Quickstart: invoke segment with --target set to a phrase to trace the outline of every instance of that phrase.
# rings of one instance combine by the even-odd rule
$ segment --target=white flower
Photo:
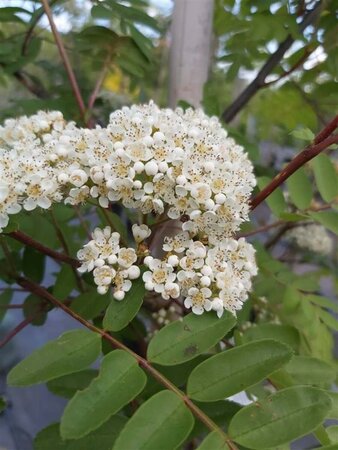
[[[151,230],[150,229],[147,225],[143,224],[139,225],[138,224],[134,224],[132,227],[132,232],[136,243],[139,243],[143,241],[148,238],[151,234]]]
[[[149,263],[149,267],[150,271],[146,271],[143,275],[143,281],[145,282],[145,286],[147,290],[153,290],[158,293],[162,293],[165,289],[165,284],[174,282],[176,275],[173,271],[173,267],[168,264],[157,259],[152,259]]]
[[[111,267],[107,265],[103,265],[105,266],[95,268],[93,273],[94,275],[94,280],[97,285],[100,286],[110,285],[112,281],[116,274],[116,271]]]
[[[203,314],[204,310],[209,311],[211,310],[211,303],[210,298],[213,292],[209,288],[205,287],[199,289],[195,287],[189,288],[188,295],[184,302],[185,308],[191,308],[194,313],[198,315]]]
[[[179,297],[180,295],[180,288],[178,284],[177,283],[169,282],[165,284],[163,292],[161,293],[162,299],[163,297],[166,301],[167,300],[171,298],[175,299]]]
[[[223,313],[224,313],[224,309],[223,302],[220,298],[217,297],[212,300],[211,305],[212,310],[216,311],[219,318],[222,317]]]
[[[77,257],[82,264],[81,265],[78,269],[78,271],[82,273],[85,272],[89,272],[93,270],[94,269],[95,261],[99,256],[99,251],[98,247],[91,242],[90,242],[77,252]]]
[[[117,263],[123,268],[129,268],[136,262],[137,258],[136,251],[132,248],[121,248],[118,253]]]
[[[77,187],[81,187],[82,186],[87,182],[88,178],[88,177],[85,171],[80,169],[76,169],[78,170],[75,170],[70,174],[69,179],[70,182]]]

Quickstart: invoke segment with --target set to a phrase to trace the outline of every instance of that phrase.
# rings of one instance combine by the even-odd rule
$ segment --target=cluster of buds
[[[306,250],[323,255],[328,255],[332,253],[333,249],[333,242],[332,238],[327,231],[323,225],[312,223],[305,223],[304,225],[296,226],[289,231],[286,236],[289,240],[297,245],[301,249]]]

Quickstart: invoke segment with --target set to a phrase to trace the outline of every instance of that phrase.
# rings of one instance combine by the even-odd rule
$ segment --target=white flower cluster
[[[160,109],[151,101],[149,105],[126,107],[111,114],[108,128],[78,129],[74,123],[66,123],[59,112],[39,113],[29,118],[9,119],[0,130],[0,228],[8,224],[8,214],[16,214],[22,207],[29,211],[38,207],[49,208],[53,202],[63,201],[73,205],[79,204],[90,198],[97,198],[101,207],[108,207],[109,202],[120,201],[126,208],[137,208],[145,214],[152,212],[159,214],[167,212],[169,218],[176,219],[185,214],[190,218],[184,225],[184,229],[195,234],[206,233],[217,242],[219,237],[233,233],[248,216],[248,198],[255,184],[251,164],[242,148],[229,138],[217,118],[209,118],[201,111]]]
[[[185,305],[197,313],[214,308],[220,316],[224,308],[233,311],[239,309],[251,285],[250,278],[256,271],[252,247],[242,239],[237,242],[232,237],[243,221],[247,220],[249,209],[248,200],[255,183],[252,165],[242,147],[229,137],[216,117],[209,118],[201,110],[161,109],[152,102],[146,105],[126,107],[112,113],[107,128],[80,129],[73,123],[67,123],[59,112],[40,112],[34,116],[7,120],[0,130],[0,231],[8,224],[8,215],[17,213],[23,208],[29,212],[37,207],[46,209],[56,202],[77,205],[96,198],[101,207],[107,208],[110,202],[119,202],[127,208],[136,208],[144,214],[166,215],[170,219],[182,219],[182,233],[163,244],[168,256],[163,260],[145,258],[150,270],[143,275],[147,289],[160,293],[164,299],[186,296]],[[136,275],[136,254],[134,249],[120,247],[118,234],[106,229],[93,231],[93,239],[79,253],[82,271],[93,271],[99,292],[104,293],[113,284],[116,299],[122,299]],[[139,226],[135,239],[137,244],[149,236],[149,229]]]
[[[143,261],[150,269],[143,274],[146,289],[160,293],[164,299],[184,297],[184,304],[186,308],[191,308],[194,313],[199,315],[206,311],[215,310],[220,318],[225,309],[235,314],[237,310],[241,309],[243,302],[248,298],[248,292],[251,288],[251,279],[257,272],[254,254],[254,248],[242,238],[238,240],[230,238],[225,238],[215,245],[205,245],[200,241],[191,240],[187,232],[182,232],[174,237],[165,239],[163,248],[167,253],[163,260],[156,259],[148,255]]]
[[[332,253],[333,247],[333,241],[326,229],[322,225],[318,224],[305,224],[301,226],[297,226],[291,229],[287,234],[287,238],[292,241],[300,248],[316,253],[324,255],[328,255]]]
[[[92,234],[93,239],[86,244],[82,249],[78,251],[77,256],[82,265],[77,269],[80,273],[93,271],[94,281],[98,287],[97,289],[100,294],[105,294],[111,286],[114,286],[113,295],[116,300],[123,300],[125,293],[129,291],[132,285],[132,280],[137,279],[140,275],[140,270],[138,266],[133,264],[137,261],[137,257],[135,249],[131,248],[120,247],[120,235],[116,232],[112,232],[110,227],[108,226],[103,229],[96,228]]]
[[[152,313],[152,317],[156,322],[158,326],[158,327],[162,327],[180,318],[180,317],[177,313],[176,307],[172,305],[167,308],[168,309],[162,308],[157,311]],[[155,330],[155,334],[156,332],[158,330]]]

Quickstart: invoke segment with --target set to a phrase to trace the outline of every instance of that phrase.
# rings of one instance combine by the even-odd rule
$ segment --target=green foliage
[[[310,215],[314,220],[320,223],[325,227],[336,234],[338,234],[338,212],[332,211],[323,211],[319,212],[311,212]]]
[[[182,321],[176,321],[166,326],[155,335],[151,341],[148,348],[148,359],[152,362],[164,365],[175,365],[192,359],[214,346],[226,333],[232,329],[236,321],[234,317],[231,313],[225,312],[220,320],[215,314],[204,314],[200,318],[192,313],[184,317]]]
[[[145,450],[152,450],[158,448],[165,450],[171,450],[178,447],[187,437],[193,426],[194,420],[192,415],[182,400],[175,394],[169,391],[163,391],[156,394],[142,405],[124,427],[113,448],[115,450],[124,450],[128,449],[141,448]]]
[[[23,306],[23,313],[26,319],[30,319],[34,318],[31,322],[32,325],[40,326],[44,324],[46,320],[47,316],[47,305],[42,302],[40,298],[33,294],[30,294],[25,300]]]
[[[314,159],[312,163],[314,171],[315,178],[318,189],[324,201],[329,202],[335,199],[338,195],[338,175],[331,161],[328,156],[324,154],[320,154]]]
[[[23,254],[23,258],[22,263],[23,273],[29,278],[37,282],[41,282],[43,278],[44,274],[45,266],[45,256],[41,253],[38,252],[34,249],[30,247],[25,247]]]
[[[306,209],[310,206],[313,195],[312,190],[312,186],[310,181],[307,175],[305,169],[301,168],[294,173],[286,182],[289,194],[292,201],[298,209],[302,210]]]
[[[74,288],[75,283],[75,279],[74,272],[69,265],[63,265],[57,275],[53,288],[53,295],[61,300],[65,300]]]
[[[230,424],[229,431],[230,437],[240,444],[252,449],[256,449],[261,450],[287,443],[312,431],[321,423],[328,413],[331,407],[331,401],[328,395],[324,391],[311,387],[298,386],[282,390],[267,398],[256,402],[244,408],[236,414]]]
[[[198,450],[211,450],[209,449],[218,450],[228,450],[228,447],[229,448],[227,444],[218,433],[214,431],[208,435],[197,449]]]
[[[274,215],[278,217],[280,214],[286,210],[286,203],[283,194],[282,190],[278,187],[267,199],[266,201]],[[269,177],[259,177],[258,180],[258,186],[261,190],[268,185],[271,180]]]
[[[289,363],[285,367],[285,369],[291,376],[295,384],[308,384],[320,386],[331,385],[334,381],[336,377],[336,373],[333,367],[326,362],[319,359],[307,356],[299,356],[295,355]]]
[[[299,351],[300,339],[299,333],[297,329],[289,325],[283,325],[268,323],[263,323],[249,328],[242,334],[241,339],[242,342],[248,342],[257,340],[270,338],[278,341],[283,343],[287,345],[296,351]]]
[[[51,448],[54,450],[86,450],[94,448],[98,448],[101,450],[111,450],[113,444],[127,420],[127,418],[123,416],[115,415],[94,431],[88,434],[83,438],[75,440],[65,440],[60,437],[59,424],[54,424],[49,426],[38,433],[34,441],[34,450],[50,450]]]
[[[6,308],[9,304],[11,302],[12,296],[12,291],[9,289],[5,289],[0,295],[0,323],[4,318],[7,310]]]
[[[77,392],[68,404],[61,419],[60,431],[63,439],[77,439],[86,435],[100,426],[112,415],[116,413],[125,405],[135,398],[142,390],[146,382],[146,377],[143,371],[139,368],[135,359],[123,350],[115,350],[104,357],[98,377],[93,380],[86,389]]]
[[[194,399],[201,401],[214,401],[226,398],[247,388],[266,378],[270,374],[284,365],[292,358],[292,350],[284,344],[278,342],[270,339],[265,339],[243,345],[233,349],[215,355],[198,365],[192,372],[188,380],[187,391],[189,396]]]
[[[51,341],[46,344],[41,348],[35,351],[17,365],[9,372],[7,380],[10,385],[17,386],[26,386],[51,380],[67,374],[79,371],[85,368],[98,358],[101,348],[101,338],[97,334],[82,330],[74,330],[63,333],[57,340]]]
[[[98,371],[94,369],[86,369],[79,372],[74,373],[62,376],[58,378],[51,380],[46,383],[49,390],[56,395],[67,398],[71,398],[78,390],[82,390],[86,388],[94,378],[98,376]]]
[[[113,331],[119,331],[126,327],[132,320],[135,317],[141,306],[145,295],[145,290],[144,283],[141,277],[133,282],[131,289],[127,292],[123,301],[119,301],[112,299],[106,311],[103,321],[103,325],[105,329]],[[145,268],[141,268],[143,273]]]
[[[96,289],[91,289],[90,291],[79,295],[73,300],[71,305],[71,309],[82,317],[86,319],[93,319],[99,315],[103,311],[104,311],[111,300],[111,296],[110,293],[103,295],[98,294]]]

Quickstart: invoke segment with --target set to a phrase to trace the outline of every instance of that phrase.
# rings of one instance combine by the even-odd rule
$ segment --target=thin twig
[[[250,209],[253,210],[261,203],[278,187],[304,164],[312,159],[328,147],[333,144],[338,143],[338,135],[333,135],[326,138],[318,143],[313,144],[307,147],[292,160],[270,183],[251,200],[251,204]],[[313,141],[316,142],[316,139]],[[337,118],[338,121],[338,115]]]
[[[230,450],[237,450],[237,447],[217,424],[210,419],[206,414],[191,401],[184,392],[179,389],[169,380],[156,369],[144,358],[139,355],[107,332],[99,328],[87,321],[56,298],[44,288],[32,281],[22,277],[18,277],[16,281],[20,285],[36,295],[46,300],[62,310],[90,330],[100,335],[114,347],[125,351],[135,358],[139,365],[149,373],[162,385],[176,394],[186,405],[199,420],[208,428],[212,431],[216,431],[224,439]]]
[[[7,235],[12,238],[24,244],[34,248],[38,251],[58,261],[63,262],[69,264],[74,267],[80,267],[80,262],[63,253],[58,252],[40,243],[24,233],[20,231],[15,231],[7,234]]]
[[[286,52],[294,42],[295,38],[291,35],[288,35],[284,41],[280,43],[276,51],[271,55],[258,73],[256,77],[233,102],[232,104],[225,109],[222,115],[222,119],[228,124],[259,90],[264,86],[266,78],[280,62],[284,56]],[[312,10],[305,15],[299,26],[299,31],[303,32],[306,27],[315,21],[318,16],[323,5],[323,2],[318,1]]]
[[[35,319],[36,315],[33,316],[25,319],[21,322],[3,338],[0,342],[0,349],[2,348],[12,339],[22,330],[27,326]]]
[[[303,55],[287,70],[283,72],[280,76],[273,80],[269,82],[264,82],[263,86],[261,87],[267,87],[277,83],[291,74],[303,64],[307,59],[314,51],[317,47],[309,48],[310,47],[305,47]]]
[[[28,47],[33,36],[35,27],[43,16],[45,12],[43,6],[40,10],[39,14],[37,14],[31,23],[29,28],[28,29],[22,46],[21,53],[24,57],[27,53]],[[51,0],[49,5],[50,7],[54,5],[58,0]]]
[[[85,121],[86,109],[78,84],[74,72],[72,68],[62,40],[55,24],[48,0],[41,0],[45,11],[48,18],[51,29],[62,60],[70,82],[72,89],[80,111],[83,120]]]
[[[89,240],[93,239],[92,238],[89,228],[78,206],[76,205],[73,206],[80,223],[86,234]]]
[[[87,109],[87,112],[90,114],[103,83],[109,68],[109,64],[111,60],[111,55],[109,54],[106,59],[103,65],[101,72],[98,77],[96,83],[92,92],[89,98]],[[87,126],[91,129],[93,125],[91,116],[87,121]]]

